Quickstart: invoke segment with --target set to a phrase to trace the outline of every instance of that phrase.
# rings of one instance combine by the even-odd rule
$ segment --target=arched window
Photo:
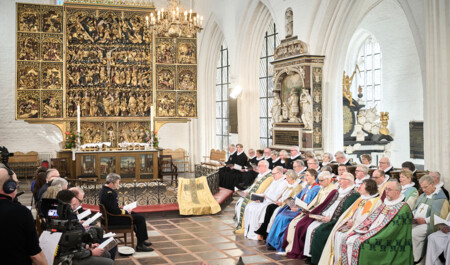
[[[217,63],[216,84],[216,145],[218,149],[222,150],[226,150],[229,143],[228,122],[229,115],[228,114],[228,91],[230,83],[229,73],[230,69],[229,61],[228,56],[228,49],[225,44],[222,44],[219,53],[219,59]]]
[[[272,64],[274,51],[277,45],[279,45],[280,41],[275,23],[271,20],[269,27],[264,36],[260,60],[260,72],[259,76],[260,98],[260,147],[264,148],[272,145],[272,132],[271,115],[270,111],[272,106],[273,90],[273,68]]]
[[[362,87],[363,101],[367,109],[377,105],[378,112],[382,107],[382,56],[380,46],[374,37],[369,37],[364,42],[359,51],[357,62],[361,72],[356,83]],[[358,92],[358,88],[355,84],[353,92],[354,98],[357,98]]]

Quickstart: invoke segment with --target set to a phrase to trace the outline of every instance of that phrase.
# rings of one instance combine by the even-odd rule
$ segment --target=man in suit
[[[136,251],[141,252],[149,252],[154,250],[148,247],[152,245],[152,242],[147,241],[148,237],[147,230],[146,221],[144,217],[133,212],[129,213],[129,212],[123,209],[119,208],[118,199],[118,195],[116,191],[119,185],[121,178],[118,174],[111,173],[106,176],[106,184],[102,188],[99,194],[99,203],[104,205],[107,212],[117,215],[131,215],[133,219],[134,229],[137,239],[137,244]],[[126,225],[128,220],[124,218],[113,216],[108,216],[108,220],[110,225]]]

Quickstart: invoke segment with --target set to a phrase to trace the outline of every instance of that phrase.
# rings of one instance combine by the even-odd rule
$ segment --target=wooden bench
[[[15,152],[13,157],[10,157],[8,163],[11,168],[16,174],[18,178],[22,177],[26,178],[28,177],[33,178],[37,169],[39,165],[38,157],[38,153],[33,151],[27,153],[26,154],[22,152]]]
[[[205,162],[202,162],[201,165],[204,166],[208,167],[217,168],[223,166],[219,163],[221,162],[225,162],[226,160],[226,151],[224,150],[219,150],[211,149],[210,154],[209,156],[204,156],[204,158]]]
[[[189,160],[189,156],[186,155],[186,151],[181,148],[179,148],[175,150],[167,149],[162,150],[162,155],[171,155],[172,157],[172,162],[178,169],[178,173],[190,172]]]

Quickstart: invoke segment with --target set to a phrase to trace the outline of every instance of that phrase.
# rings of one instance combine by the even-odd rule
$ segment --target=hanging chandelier
[[[196,34],[202,30],[203,16],[200,16],[192,11],[192,9],[188,10],[184,8],[180,5],[179,0],[168,0],[169,5],[166,9],[162,8],[150,13],[150,15],[146,17],[147,22],[147,26],[154,29],[159,37],[173,37],[171,38],[184,37],[193,38]]]

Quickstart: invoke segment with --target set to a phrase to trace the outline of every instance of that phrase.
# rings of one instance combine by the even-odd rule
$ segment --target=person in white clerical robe
[[[445,260],[445,264],[448,265],[450,264],[450,232],[449,234],[450,229],[449,225],[450,221],[447,220],[446,224],[441,224],[437,225],[439,230],[433,233],[428,236],[428,241],[426,253],[426,257],[425,264],[428,265],[443,265],[444,263],[442,259],[442,255]]]
[[[273,180],[272,174],[270,169],[269,171],[269,162],[265,160],[258,162],[258,170],[259,174],[258,175],[251,186],[247,189],[241,193],[241,198],[237,202],[235,206],[235,218],[234,216],[236,228],[235,233],[243,234],[244,232],[243,226],[244,210],[247,205],[251,200],[251,196],[253,193],[260,194],[264,192],[270,185]]]
[[[263,193],[264,197],[264,201],[253,201],[246,206],[244,214],[244,236],[250,239],[258,240],[258,236],[255,232],[259,227],[264,220],[265,212],[267,207],[271,204],[276,202],[287,188],[288,184],[287,178],[283,176],[283,166],[276,166],[272,171],[273,180],[269,187]]]
[[[311,257],[310,252],[311,243],[312,235],[313,231],[322,224],[325,223],[330,222],[331,218],[344,197],[345,197],[355,189],[354,180],[354,176],[350,173],[345,173],[339,180],[338,199],[335,200],[330,207],[321,213],[321,218],[313,222],[308,226],[306,234],[303,255],[306,256]]]
[[[419,262],[425,253],[425,249],[424,248],[428,235],[436,231],[436,227],[434,224],[435,215],[443,219],[447,218],[450,206],[448,201],[444,193],[441,189],[436,189],[434,179],[431,175],[425,175],[420,178],[419,183],[424,193],[419,196],[413,209],[413,215],[414,219],[412,229],[412,239],[414,255],[414,262]]]

